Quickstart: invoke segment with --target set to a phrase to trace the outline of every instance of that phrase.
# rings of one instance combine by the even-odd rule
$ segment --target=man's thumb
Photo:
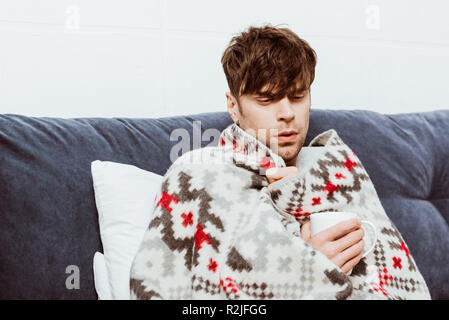
[[[274,167],[270,168],[266,170],[266,174],[267,176],[271,176],[275,175],[278,170],[278,168],[277,167]]]
[[[308,222],[302,225],[300,229],[301,237],[304,241],[308,242],[311,237],[311,223],[309,220]]]

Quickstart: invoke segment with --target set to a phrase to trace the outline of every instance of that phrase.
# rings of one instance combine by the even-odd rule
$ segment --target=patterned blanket
[[[156,199],[152,218],[131,268],[130,283],[132,299],[430,299],[428,288],[402,236],[385,213],[370,178],[354,152],[347,146],[333,129],[323,132],[312,140],[300,153],[313,151],[315,159],[302,164],[297,175],[274,182],[271,194],[267,189],[268,183],[264,170],[273,167],[285,167],[284,159],[233,123],[221,133],[219,147],[209,147],[188,152],[175,161],[165,175],[160,193]],[[378,237],[374,250],[357,264],[350,275],[344,273],[322,253],[306,243],[300,236],[300,226],[308,220],[310,215],[324,211],[352,211],[361,219],[370,220],[377,228]]]

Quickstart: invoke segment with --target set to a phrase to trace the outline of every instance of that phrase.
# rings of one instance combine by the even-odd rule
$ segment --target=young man
[[[304,143],[308,131],[311,102],[310,87],[314,79],[316,60],[316,53],[309,45],[290,30],[267,26],[262,28],[253,28],[232,39],[222,58],[222,64],[231,92],[226,93],[228,111],[236,124],[242,129],[250,133],[261,132],[265,135],[254,136],[265,145],[277,147],[277,154],[283,158],[288,167],[269,170],[266,175],[270,184],[267,189],[271,191],[271,183],[295,175],[299,172],[296,166],[298,155]],[[364,244],[363,239],[364,233],[359,220],[353,220],[339,224],[310,238],[310,221],[302,229],[302,238],[322,252],[346,273],[360,261]]]
[[[429,292],[403,239],[384,211],[369,177],[355,154],[339,137],[335,130],[331,129],[315,137],[309,145],[319,152],[316,159],[297,168],[297,161],[308,131],[311,102],[310,87],[314,79],[316,55],[312,48],[289,29],[265,26],[251,28],[232,39],[221,60],[230,90],[226,95],[228,109],[234,123],[221,133],[219,147],[209,147],[188,152],[176,160],[165,174],[160,193],[156,200],[152,218],[131,269],[130,287],[132,299],[408,299],[429,299]],[[373,222],[379,233],[373,254],[362,258],[364,233],[358,219],[348,220],[311,236],[309,216],[314,213],[347,210]]]

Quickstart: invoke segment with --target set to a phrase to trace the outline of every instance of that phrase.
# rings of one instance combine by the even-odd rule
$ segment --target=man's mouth
[[[290,142],[295,141],[297,136],[297,132],[294,130],[284,130],[279,133],[277,137],[279,143],[280,142]]]

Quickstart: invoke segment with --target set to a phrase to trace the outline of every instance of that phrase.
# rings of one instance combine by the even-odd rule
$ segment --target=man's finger
[[[355,218],[353,219],[349,219],[339,223],[335,225],[316,234],[314,237],[317,237],[324,241],[333,241],[342,237],[349,233],[358,229],[361,227],[361,221]]]
[[[360,240],[358,243],[348,248],[342,252],[337,255],[334,260],[334,262],[338,265],[343,265],[355,257],[361,254],[363,250],[364,245],[364,241]]]
[[[301,236],[301,237],[304,241],[308,242],[311,236],[311,223],[309,220],[307,223],[303,224],[300,230]]]
[[[341,268],[341,270],[345,273],[347,273],[352,269],[359,263],[363,256],[363,253],[360,253],[360,254],[350,260],[344,264]]]
[[[349,233],[342,237],[337,240],[334,241],[334,245],[337,251],[337,252],[341,252],[362,240],[364,236],[364,232],[363,228],[360,228],[356,230]]]
[[[296,167],[292,166],[288,166],[290,167],[277,167],[271,168],[266,171],[266,176],[268,179],[270,183],[274,181],[280,180],[280,179],[291,176],[295,175],[300,172],[299,171]]]

